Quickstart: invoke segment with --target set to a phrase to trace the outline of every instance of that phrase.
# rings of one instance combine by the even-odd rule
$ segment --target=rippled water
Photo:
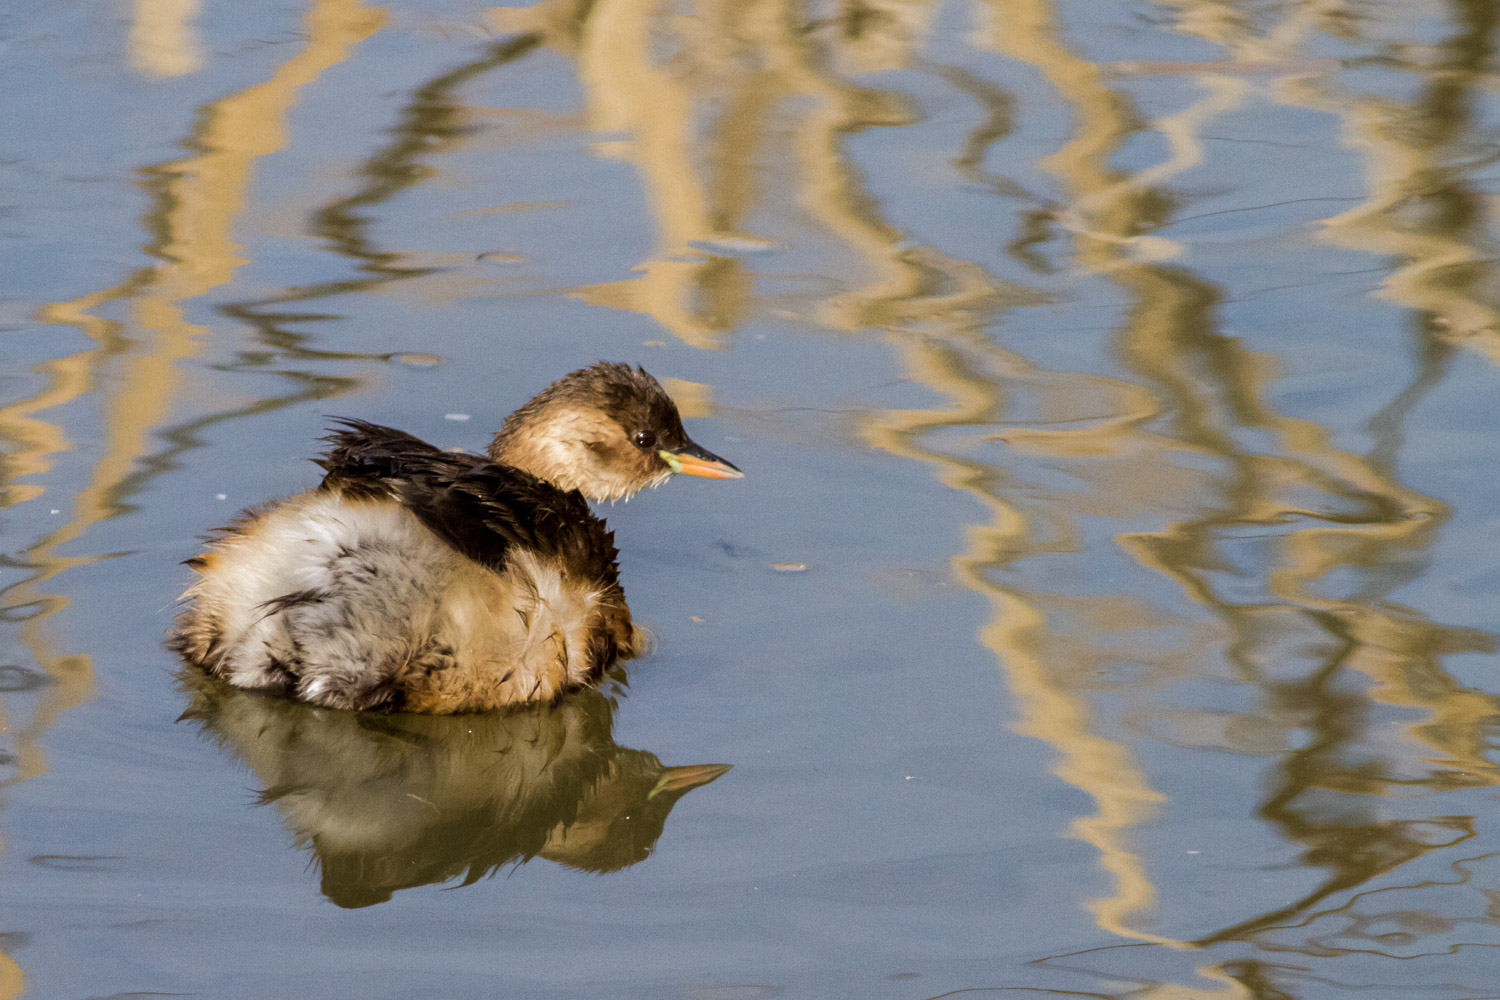
[[[1161,1000],[1440,1000],[1500,996],[1500,771],[1494,759],[1500,537],[1498,8],[1485,0],[1267,3],[1166,0],[547,2],[520,10],[451,2],[140,0],[80,5],[14,0],[0,15],[0,439],[4,440],[0,998],[207,997],[1089,997]],[[446,445],[480,446],[506,413],[555,376],[599,358],[636,361],[670,382],[699,441],[747,470],[743,483],[680,482],[610,510],[632,606],[659,644],[605,690],[553,709],[466,718],[365,717],[267,701],[185,678],[159,644],[199,535],[245,506],[307,486],[328,414],[374,418]]]

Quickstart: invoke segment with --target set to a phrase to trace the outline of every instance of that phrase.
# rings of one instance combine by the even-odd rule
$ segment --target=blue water
[[[0,996],[930,998],[947,995],[1440,1000],[1495,995],[1495,791],[1497,533],[1496,16],[1479,0],[1382,8],[1019,0],[1009,4],[546,3],[516,12],[459,2],[106,5],[21,3],[0,14],[0,331],[0,439],[5,440],[0,685]],[[608,509],[632,610],[658,642],[601,693],[552,709],[470,719],[361,719],[201,686],[160,645],[200,536],[247,506],[308,487],[329,415],[367,417],[447,446],[481,447],[506,414],[558,375],[603,357],[645,365],[682,401],[693,437],[746,470],[742,482],[680,481]],[[649,794],[669,768],[732,764],[671,795]]]

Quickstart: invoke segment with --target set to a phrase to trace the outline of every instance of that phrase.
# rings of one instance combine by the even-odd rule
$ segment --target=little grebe
[[[741,478],[740,470],[691,442],[676,408],[656,380],[639,367],[599,362],[557,380],[507,418],[484,456],[443,451],[403,432],[357,420],[341,420],[319,465],[327,472],[319,488],[246,512],[188,564],[199,572],[168,640],[182,657],[239,687],[272,691],[330,708],[460,712],[544,699],[597,680],[610,665],[640,646],[618,578],[612,534],[585,502],[626,498],[677,473],[714,478]]]

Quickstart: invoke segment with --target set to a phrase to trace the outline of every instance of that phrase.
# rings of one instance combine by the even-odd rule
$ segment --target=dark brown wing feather
[[[445,452],[414,436],[392,428],[352,418],[335,418],[338,426],[322,439],[331,445],[321,458],[313,460],[326,471],[322,487],[358,496],[385,497],[390,495],[389,481],[406,474],[409,469],[430,470],[440,463],[458,473],[484,460],[480,456],[464,453]]]
[[[353,419],[339,419],[340,426],[325,438],[331,446],[318,463],[326,472],[322,487],[355,496],[392,498],[403,505],[458,552],[493,569],[501,569],[512,546],[553,557],[578,577],[605,582],[617,581],[612,535],[578,492],[562,490],[514,467],[492,463],[475,454],[446,452],[399,430]]]

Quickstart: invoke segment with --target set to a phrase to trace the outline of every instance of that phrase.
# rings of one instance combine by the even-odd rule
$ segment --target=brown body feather
[[[443,712],[476,710],[548,698],[597,679],[614,661],[635,651],[636,636],[618,579],[612,536],[581,496],[476,456],[443,452],[409,435],[376,425],[348,420],[321,462],[328,474],[319,488],[244,517],[190,563],[200,574],[168,642],[182,656],[239,686],[272,690],[328,707]]]

